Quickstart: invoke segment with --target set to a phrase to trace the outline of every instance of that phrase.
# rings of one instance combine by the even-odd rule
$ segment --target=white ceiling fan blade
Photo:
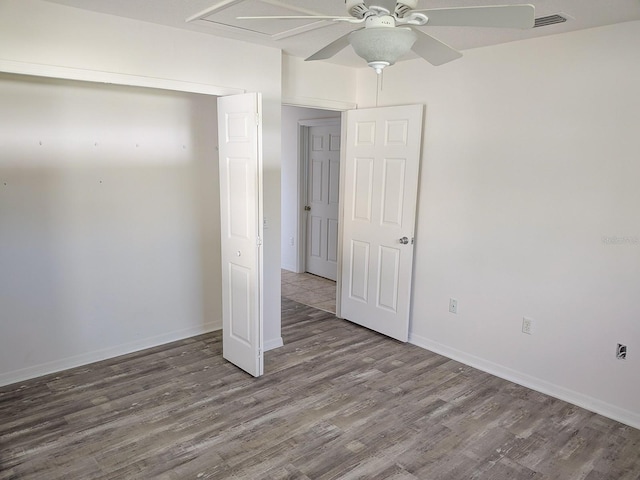
[[[428,18],[427,26],[466,26],[489,27],[522,28],[520,29],[532,28],[535,20],[535,9],[533,5],[525,4],[521,5],[499,5],[489,6],[445,8],[421,10],[413,10],[412,12],[425,14]]]
[[[242,20],[254,20],[273,19],[277,20],[302,19],[309,19],[313,20],[315,19],[319,20],[324,19],[341,19],[350,20],[352,17],[334,16],[323,16],[307,15],[302,16],[239,16],[235,19]]]
[[[448,62],[452,61],[461,57],[461,53],[438,40],[423,32],[418,30],[414,30],[417,35],[417,39],[412,48],[413,51],[433,65],[438,66]]]
[[[349,32],[326,46],[314,54],[309,57],[305,59],[305,61],[324,60],[332,57],[345,48],[349,45],[349,36],[351,32]]]

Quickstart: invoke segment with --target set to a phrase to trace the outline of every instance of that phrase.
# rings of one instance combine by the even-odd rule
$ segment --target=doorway
[[[308,273],[298,273],[282,269],[282,297],[321,310],[336,314],[336,282],[331,280]]]
[[[2,265],[0,288],[8,303],[3,302],[3,335],[0,339],[0,384],[8,384],[219,329],[221,292],[219,243],[220,227],[218,190],[210,185],[218,183],[216,96],[131,85],[121,85],[5,73],[0,73],[1,142],[0,171],[3,179],[0,212]]]
[[[340,146],[341,112],[311,108],[282,106],[282,150],[281,207],[282,229],[281,233],[282,277],[282,296],[318,308],[335,313],[335,297],[337,266],[337,224]],[[335,248],[330,241],[330,233],[335,236]],[[320,157],[314,157],[311,152],[320,153]],[[331,211],[332,207],[335,211],[335,217]]]
[[[301,123],[300,142],[301,167],[304,173],[300,187],[305,205],[301,216],[307,227],[302,230],[306,235],[301,244],[304,248],[304,270],[308,273],[335,281],[337,277],[340,174],[340,124],[338,120],[320,120]]]

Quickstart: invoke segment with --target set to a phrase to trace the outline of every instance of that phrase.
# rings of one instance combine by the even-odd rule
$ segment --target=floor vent
[[[547,26],[566,22],[567,18],[559,14],[552,15],[541,17],[535,19],[534,28]]]

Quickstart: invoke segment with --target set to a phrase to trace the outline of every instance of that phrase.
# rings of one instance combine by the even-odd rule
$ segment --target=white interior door
[[[345,142],[343,214],[340,308],[340,315],[344,318],[399,340],[408,341],[413,255],[413,244],[422,131],[423,105],[354,110],[346,113],[347,131]]]
[[[218,98],[219,152],[221,228],[223,334],[223,357],[254,376],[260,376],[263,372],[262,304],[262,204],[261,116],[261,95],[253,93]]]
[[[307,228],[306,271],[335,281],[337,277],[339,197],[340,165],[340,127],[337,122],[335,125],[315,126],[309,128],[307,176]]]

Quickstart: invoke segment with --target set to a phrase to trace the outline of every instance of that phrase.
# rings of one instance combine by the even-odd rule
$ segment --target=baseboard
[[[485,372],[542,393],[559,399],[620,422],[640,430],[640,414],[616,406],[589,396],[517,371],[453,348],[411,333],[408,341],[412,344],[475,368]]]
[[[263,344],[265,352],[271,350],[278,348],[283,346],[284,344],[282,337],[278,337],[278,338],[267,340],[265,340]]]
[[[175,331],[116,346],[101,350],[65,358],[13,371],[0,374],[0,387],[80,366],[150,348],[221,329],[218,323],[211,322],[197,327],[188,328]]]

